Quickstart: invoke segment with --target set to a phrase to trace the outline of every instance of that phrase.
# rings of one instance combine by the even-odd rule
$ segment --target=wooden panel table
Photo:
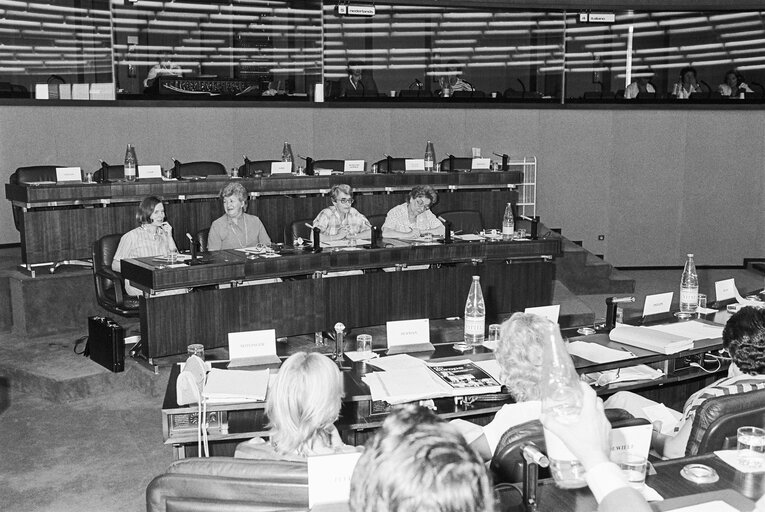
[[[161,196],[167,201],[166,214],[174,229],[175,240],[180,249],[189,248],[185,235],[209,227],[212,221],[223,214],[217,194],[230,180],[226,177],[221,179],[167,181],[155,180],[98,184],[6,184],[6,198],[11,201],[18,217],[22,249],[22,260],[27,266],[64,260],[90,258],[92,242],[107,234],[123,233],[135,227],[135,208],[142,198],[151,195]],[[480,211],[487,226],[499,228],[506,203],[517,202],[516,184],[522,181],[523,173],[515,167],[506,172],[374,174],[356,173],[327,176],[280,176],[240,179],[251,197],[248,212],[257,215],[263,222],[272,240],[281,241],[291,221],[312,217],[329,204],[326,194],[334,184],[348,183],[357,191],[355,207],[366,215],[384,214],[392,207],[404,201],[406,193],[415,185],[429,184],[439,192],[439,203],[434,208],[435,213],[451,210],[470,209]]]
[[[122,262],[122,275],[147,293],[140,300],[141,325],[144,356],[152,358],[183,353],[189,343],[203,343],[208,349],[226,345],[228,332],[275,328],[279,337],[329,330],[339,320],[351,328],[383,324],[387,321],[420,318],[443,318],[462,315],[472,275],[480,275],[488,317],[551,303],[554,274],[553,258],[561,254],[560,239],[418,245],[394,241],[391,247],[350,251],[326,251],[316,254],[293,248],[280,248],[281,257],[250,259],[241,251],[218,251],[205,256],[209,264],[168,268],[155,258],[128,259]],[[320,279],[305,278],[317,272],[353,270],[363,268],[364,274]],[[403,265],[429,264],[425,270],[387,272],[382,269]],[[191,287],[192,293],[168,296],[152,296],[150,292]],[[250,280],[275,277],[285,278],[283,282],[246,286],[237,285]],[[232,285],[223,289],[214,284]]]

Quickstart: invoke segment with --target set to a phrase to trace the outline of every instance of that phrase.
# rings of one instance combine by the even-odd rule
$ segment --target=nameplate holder
[[[491,158],[473,158],[471,162],[471,169],[476,170],[489,170],[491,163]]]
[[[715,282],[716,301],[719,302],[730,299],[736,298],[737,290],[734,277],[729,279],[723,280]]]
[[[80,167],[60,167],[56,169],[56,182],[82,182],[82,175]]]
[[[613,461],[617,455],[627,454],[642,457],[647,459],[650,448],[651,441],[652,425],[650,424],[628,426],[626,427],[615,428],[611,430],[610,456]]]
[[[79,83],[77,84],[72,84],[72,91],[71,96],[73,100],[89,100],[89,92],[90,84],[86,83]]]
[[[410,171],[414,172],[415,171],[425,171],[424,163],[424,159],[405,159],[405,171],[409,172]]]
[[[39,83],[35,85],[35,99],[49,99],[49,88],[47,83]]]
[[[320,168],[314,168],[314,171],[316,175],[323,176],[330,176],[332,173],[332,169]]]
[[[228,333],[229,363],[228,368],[246,366],[272,364],[278,364],[280,361],[276,352],[276,338],[274,329],[269,329],[265,330],[259,330]]]
[[[429,318],[421,319],[386,322],[386,332],[388,347],[388,354],[435,350],[430,341]]]
[[[309,508],[313,509],[316,505],[347,504],[350,496],[350,486],[352,474],[361,454],[360,452],[334,454],[311,456],[307,457],[308,478]]]
[[[292,162],[271,162],[271,174],[290,174],[292,171]]]
[[[158,178],[162,178],[162,171],[160,165],[139,165],[137,169],[139,179]]]
[[[556,324],[558,323],[560,310],[560,305],[548,305],[550,306],[529,307],[525,309],[524,313],[534,314],[545,318]]]
[[[657,314],[666,313],[670,311],[672,301],[674,292],[668,292],[666,293],[647,295],[645,299],[643,313],[643,317]]]
[[[344,160],[344,173],[353,172],[364,172],[365,166],[365,160]]]

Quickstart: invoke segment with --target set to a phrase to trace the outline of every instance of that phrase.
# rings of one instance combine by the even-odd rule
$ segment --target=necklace
[[[157,240],[159,237],[164,235],[164,231],[161,227],[150,224],[141,224],[141,228],[148,232],[152,236],[154,240]],[[151,229],[152,227],[156,229],[153,230]]]
[[[239,227],[234,220],[230,220],[230,226],[232,231],[236,237],[240,248],[244,248],[248,246],[247,243],[248,242],[247,235],[246,216],[242,212],[241,217],[243,225],[244,237],[244,243],[238,233],[236,227]]]

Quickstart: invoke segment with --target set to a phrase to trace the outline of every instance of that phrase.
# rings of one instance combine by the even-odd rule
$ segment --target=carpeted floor
[[[0,509],[9,512],[145,511],[145,489],[151,479],[162,472],[172,460],[172,449],[162,443],[161,403],[169,372],[169,368],[163,368],[158,375],[129,359],[124,373],[114,375],[71,351],[73,341],[79,333],[32,340],[21,340],[10,334],[0,335]],[[637,304],[641,305],[646,294],[677,290],[681,272],[677,270],[627,272],[637,280],[636,293]],[[700,274],[701,290],[713,297],[714,280],[735,277],[740,291],[763,287],[763,275],[745,270],[702,270]],[[77,383],[64,379],[21,386],[13,380],[21,378],[14,368],[28,375],[53,360],[58,361],[61,373],[78,374]],[[597,318],[605,313],[604,294],[578,297],[592,308]]]

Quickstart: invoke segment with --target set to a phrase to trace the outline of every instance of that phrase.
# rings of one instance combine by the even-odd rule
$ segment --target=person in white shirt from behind
[[[626,87],[624,95],[624,99],[636,99],[640,93],[654,94],[656,91],[650,81],[653,76],[652,74],[645,76],[640,76]]]

